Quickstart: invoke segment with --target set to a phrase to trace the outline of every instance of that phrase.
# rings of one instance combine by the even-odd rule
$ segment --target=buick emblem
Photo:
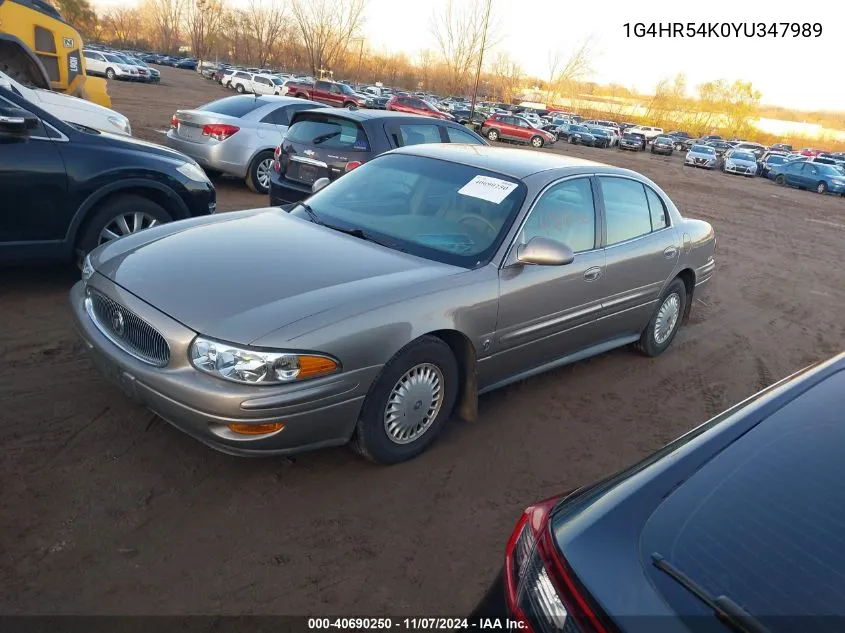
[[[303,149],[303,154],[310,157],[314,156],[316,152],[314,150],[306,149],[304,151]]]
[[[115,334],[120,337],[124,336],[125,328],[125,323],[123,313],[118,309],[112,316],[111,322],[112,328]]]

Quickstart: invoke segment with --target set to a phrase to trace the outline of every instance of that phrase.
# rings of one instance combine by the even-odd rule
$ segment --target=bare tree
[[[150,23],[153,39],[157,47],[163,51],[170,52],[177,50],[180,44],[180,26],[184,9],[186,5],[186,0],[146,0],[141,7],[142,16]]]
[[[206,60],[218,36],[222,22],[223,10],[223,3],[219,0],[196,0],[186,7],[185,28],[190,38],[192,54],[200,60]]]
[[[481,44],[484,40],[484,21],[478,18],[485,13],[486,0],[447,0],[442,11],[433,14],[431,24],[431,30],[449,73],[449,89],[460,90],[466,85],[469,74],[478,57],[498,42],[498,27],[495,21],[490,23],[485,44]]]
[[[272,57],[274,44],[281,38],[285,24],[285,14],[283,5],[275,0],[251,0],[244,13],[245,25],[248,30],[247,35],[254,43],[251,59],[260,67],[265,66]]]
[[[556,49],[549,52],[548,60],[549,76],[547,94],[547,100],[553,100],[556,94],[565,89],[570,93],[574,83],[583,80],[591,71],[591,63],[593,55],[592,44],[592,38],[588,36],[575,50],[566,61],[562,64],[560,50]]]
[[[117,43],[120,47],[125,48],[137,41],[141,33],[142,20],[140,12],[136,7],[116,6],[108,10],[104,15],[101,21],[105,29],[111,36],[113,42]]]
[[[499,52],[491,64],[490,72],[493,77],[493,84],[496,92],[503,101],[507,102],[517,96],[523,77],[523,73],[519,64],[514,61],[505,53]]]
[[[292,0],[291,9],[309,59],[312,73],[316,74],[319,70],[331,68],[346,52],[352,39],[363,25],[366,0]]]

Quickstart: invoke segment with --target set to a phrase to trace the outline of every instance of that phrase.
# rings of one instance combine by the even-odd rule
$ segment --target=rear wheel
[[[347,102],[344,106],[346,108],[351,111],[357,110],[357,106],[355,103],[351,102]]]
[[[267,150],[259,153],[253,160],[249,168],[246,180],[248,187],[256,193],[265,194],[269,193],[270,181],[270,176],[273,160],[273,152]]]
[[[542,148],[544,144],[544,140],[539,136],[533,136],[530,142],[533,147],[538,148]]]
[[[86,223],[77,240],[76,247],[80,263],[84,256],[99,245],[127,235],[132,234],[159,224],[170,222],[174,219],[168,211],[150,199],[137,195],[120,195],[107,200]]]
[[[669,347],[679,328],[686,305],[686,286],[681,279],[676,278],[671,282],[658,303],[658,307],[649,323],[643,332],[640,339],[634,346],[646,356],[654,357],[660,355]]]
[[[496,142],[499,138],[499,134],[497,130],[493,129],[490,129],[487,134],[487,138],[491,141]]]
[[[246,91],[245,90],[242,84],[237,84],[236,91],[240,94],[242,94]]]
[[[378,463],[389,464],[401,462],[417,456],[432,444],[450,416],[455,403],[458,387],[458,366],[449,346],[436,337],[425,336],[409,344],[387,363],[371,389],[363,405],[351,444],[354,450],[363,456]]]
[[[828,188],[825,182],[819,182],[816,187],[816,189],[817,193],[822,194],[823,194],[827,193],[828,189]]]
[[[785,178],[783,175],[779,175],[775,178],[775,182],[779,185],[785,185]]]
[[[111,68],[107,68],[105,75],[106,75],[107,79],[112,80],[115,78],[115,71]]]

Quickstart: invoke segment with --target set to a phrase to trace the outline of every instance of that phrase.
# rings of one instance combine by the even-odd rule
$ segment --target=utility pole
[[[486,45],[486,41],[489,19],[491,8],[491,0],[487,0],[484,19],[484,23],[481,47],[477,66],[474,91],[470,111],[470,122],[472,122],[475,110],[480,78],[480,74],[482,66],[484,52]]]
[[[359,56],[356,74],[355,78],[356,84],[361,84],[361,77],[360,79],[362,60],[363,52],[363,48],[364,38],[360,37],[355,39],[359,42]]]

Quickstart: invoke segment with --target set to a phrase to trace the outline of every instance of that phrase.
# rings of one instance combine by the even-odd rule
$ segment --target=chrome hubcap
[[[257,178],[259,185],[263,188],[269,188],[270,182],[270,172],[273,161],[272,159],[267,159],[260,162],[257,168]]]
[[[133,212],[120,215],[115,218],[101,230],[99,235],[98,244],[102,244],[126,235],[133,234],[150,227],[155,226],[158,222],[153,216],[140,212]]]
[[[535,138],[533,142],[533,144],[535,147],[539,147],[542,145],[542,141],[539,139]]]
[[[657,316],[654,329],[654,337],[655,341],[658,345],[662,345],[670,336],[674,330],[680,314],[680,296],[676,293],[671,293],[664,301],[660,307]]]
[[[408,444],[416,440],[426,432],[437,417],[443,401],[443,376],[439,368],[429,362],[412,367],[397,381],[388,398],[384,413],[384,426],[389,439],[396,444]]]
[[[819,184],[817,188],[817,191],[820,193],[824,193],[825,189],[825,185],[823,184]]]

